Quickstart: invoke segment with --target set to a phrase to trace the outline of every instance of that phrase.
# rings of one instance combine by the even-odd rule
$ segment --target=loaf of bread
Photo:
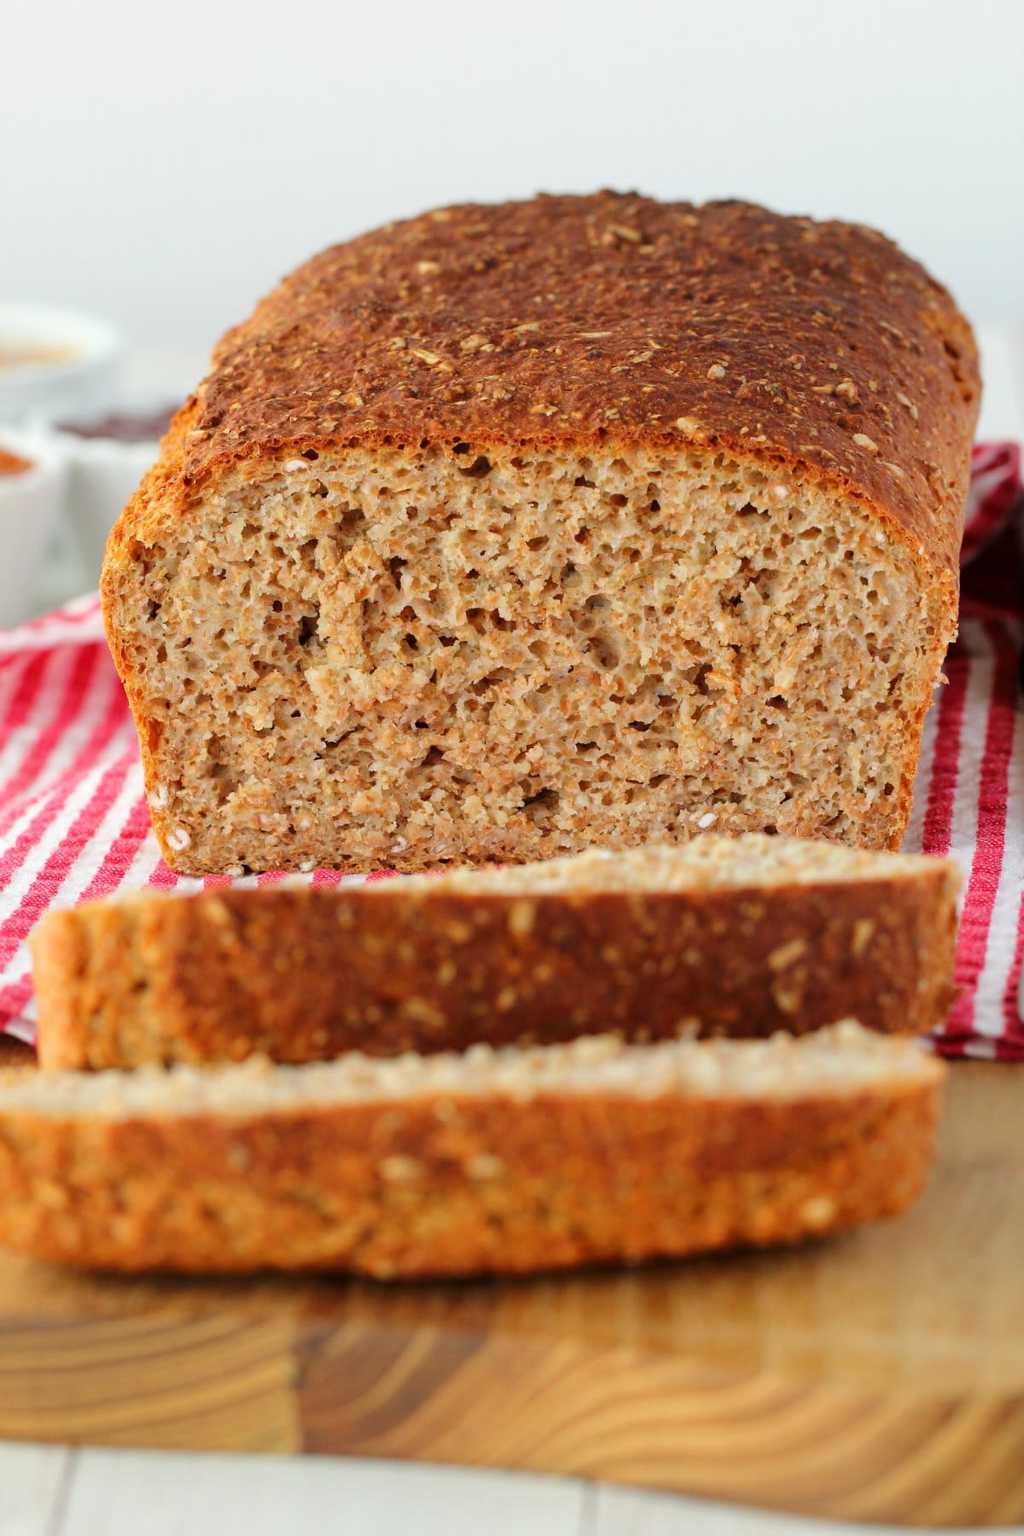
[[[922,724],[956,620],[958,548],[979,385],[972,333],[945,290],[880,234],[858,226],[781,216],[743,203],[667,203],[607,193],[438,210],[327,250],[299,269],[217,346],[210,374],[178,415],[152,470],[112,531],[102,581],[108,637],[139,728],[154,826],[171,866],[189,872],[328,866],[357,870],[537,859],[593,847],[684,840],[700,829],[774,831],[878,848],[898,846],[905,826]]]
[[[688,844],[611,855],[602,849],[537,865],[412,877],[344,888],[213,889],[191,896],[143,895],[48,913],[32,936],[40,1061],[44,1068],[125,1068],[154,1063],[224,1061],[259,1053],[287,1063],[320,1060],[354,1049],[374,1055],[459,1050],[476,1043],[547,1043],[613,1030],[630,1040],[686,1035],[768,1035],[783,1028],[799,1034],[852,1015],[879,1032],[924,1032],[941,1022],[952,996],[957,876],[952,862],[750,834],[733,839],[703,834]]]
[[[325,1065],[147,1069],[132,1073],[55,1074],[12,1072],[0,1079],[0,1242],[40,1257],[113,1269],[230,1270],[332,1268],[388,1277],[547,1269],[794,1241],[900,1212],[926,1180],[943,1069],[914,1043],[890,1039],[844,1024],[801,1040],[626,1045],[606,1036],[567,1045],[376,1061],[353,1055]]]

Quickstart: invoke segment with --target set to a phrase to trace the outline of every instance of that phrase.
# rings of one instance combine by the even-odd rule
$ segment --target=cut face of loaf
[[[443,211],[329,251],[298,271],[217,349],[212,373],[184,410],[110,541],[103,585],[109,636],[139,726],[154,824],[169,862],[187,872],[331,866],[354,870],[545,858],[591,846],[684,840],[699,830],[762,830],[895,848],[906,822],[923,718],[955,625],[957,547],[976,402],[974,343],[949,298],[916,265],[871,231],[779,217],[744,205],[667,205],[610,195]]]
[[[249,1270],[269,1267],[350,1269],[381,1277],[538,1270],[794,1241],[898,1213],[920,1192],[930,1161],[942,1068],[909,1043],[884,1040],[848,1023],[804,1040],[626,1046],[609,1037],[532,1050],[476,1048],[465,1055],[376,1062],[352,1056],[328,1065],[272,1068],[263,1062],[216,1069],[45,1076],[21,1072],[0,1079],[0,1241],[43,1258],[118,1269]]]
[[[552,1042],[617,1030],[627,1039],[806,1032],[851,1015],[880,1032],[924,1032],[940,1023],[952,996],[957,876],[952,862],[749,834],[736,839],[702,835],[686,845],[610,854],[603,849],[535,865],[419,876],[347,888],[267,887],[256,890],[212,890],[185,897],[140,896],[48,913],[32,937],[40,1062],[46,1069],[131,1067],[152,1063],[236,1060],[257,1052],[290,1063],[324,1059],[355,1049],[379,1056],[464,1049],[475,1043]]]

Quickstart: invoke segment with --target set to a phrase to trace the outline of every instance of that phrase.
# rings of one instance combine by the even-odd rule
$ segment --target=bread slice
[[[538,859],[595,847],[684,840],[700,829],[773,831],[873,847],[898,847],[906,823],[922,724],[956,620],[959,543],[979,385],[974,340],[947,292],[882,236],[858,226],[784,217],[741,203],[694,205],[606,193],[439,210],[327,250],[298,270],[217,346],[210,374],[182,411],[109,541],[102,585],[109,640],[138,725],[154,826],[169,864],[192,873],[332,866],[354,871]]]
[[[232,1270],[330,1268],[390,1277],[547,1269],[794,1241],[898,1213],[919,1193],[930,1161],[942,1068],[913,1042],[889,1040],[848,1023],[798,1041],[623,1044],[611,1036],[533,1049],[477,1047],[463,1055],[407,1056],[385,1063],[354,1055],[326,1065],[150,1069],[124,1074],[9,1074],[0,1081],[0,1242],[44,1258],[113,1269]]]
[[[145,1064],[239,1059],[255,1052],[290,1063],[323,1059],[354,1049],[377,1055],[462,1049],[475,1043],[552,1042],[613,1029],[634,1040],[678,1035],[768,1035],[783,1027],[799,1034],[851,1015],[880,1032],[923,1032],[939,1024],[951,999],[958,877],[952,862],[750,834],[736,839],[706,836],[687,844],[611,855],[602,850],[537,865],[384,881],[353,888],[217,889],[186,897],[139,896],[49,913],[33,934],[40,1061],[45,1068],[124,1068]]]

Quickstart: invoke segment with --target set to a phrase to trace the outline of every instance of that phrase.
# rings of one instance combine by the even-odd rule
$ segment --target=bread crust
[[[799,1241],[899,1213],[916,1197],[925,1181],[933,1144],[941,1071],[934,1062],[918,1076],[854,1093],[821,1093],[780,1101],[613,1094],[418,1098],[377,1104],[311,1107],[233,1117],[211,1114],[125,1118],[63,1118],[0,1107],[0,1242],[47,1260],[116,1270],[241,1271],[264,1269],[344,1269],[384,1279],[449,1274],[539,1271]]]
[[[230,476],[258,478],[299,455],[312,460],[325,451],[440,451],[465,467],[475,456],[528,450],[723,454],[856,502],[912,560],[932,601],[935,665],[956,627],[959,543],[979,389],[976,348],[969,327],[946,291],[889,240],[863,226],[788,217],[742,202],[668,203],[607,191],[588,196],[442,208],[332,247],[297,269],[216,347],[211,372],[177,417],[154,466],[110,534],[102,584],[108,639],[137,722],[148,788],[157,787],[159,731],[138,666],[120,632],[116,606],[134,568],[161,539],[178,536],[195,509]],[[906,752],[881,833],[867,815],[861,838],[870,845],[898,846],[907,817],[928,688],[906,722]],[[208,866],[170,840],[174,824],[154,808],[154,828],[171,867],[201,870]],[[394,858],[404,870],[429,866],[431,859],[412,851]],[[467,846],[470,862],[488,856]]]
[[[48,913],[33,935],[40,1063],[45,1069],[128,1068],[150,1063],[207,1062],[263,1054],[282,1062],[322,1061],[353,1049],[375,1055],[460,1050],[472,1044],[550,1043],[613,1030],[634,1041],[678,1035],[764,1037],[782,1028],[799,1035],[849,1016],[884,1033],[923,1033],[939,1025],[952,999],[957,878],[949,862],[920,860],[913,873],[743,889],[470,894],[395,880],[382,887],[221,889],[178,898],[144,897]]]
[[[297,269],[217,344],[211,372],[174,422],[157,465],[117,524],[111,543],[111,566],[130,557],[131,540],[157,537],[231,464],[327,447],[524,446],[574,450],[585,446],[677,447],[689,441],[808,477],[870,506],[955,590],[969,448],[978,407],[979,375],[973,333],[946,290],[882,234],[861,225],[786,216],[737,200],[696,205],[604,191],[588,196],[542,196],[525,202],[456,205],[397,222],[326,250]]]

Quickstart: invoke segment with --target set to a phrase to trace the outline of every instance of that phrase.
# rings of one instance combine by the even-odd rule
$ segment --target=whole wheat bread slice
[[[597,852],[520,868],[413,877],[350,888],[216,889],[188,897],[140,896],[47,915],[33,936],[41,1064],[47,1068],[101,1068],[239,1059],[255,1052],[291,1062],[325,1059],[353,1049],[381,1055],[461,1049],[473,1043],[548,1043],[615,1029],[630,1039],[658,1039],[681,1034],[766,1036],[783,1027],[797,1034],[851,1016],[882,1032],[922,1032],[939,1023],[951,998],[957,872],[947,860],[865,852],[753,834],[740,838],[702,837],[687,845],[612,855]]]
[[[920,1192],[930,1159],[943,1068],[914,1042],[888,1039],[847,1023],[802,1039],[627,1045],[610,1036],[533,1049],[476,1047],[468,1053],[378,1061],[353,1055],[329,1064],[281,1068],[257,1061],[234,1066],[94,1074],[10,1073],[0,1077],[0,1242],[46,1259],[123,1270],[244,1271],[270,1267],[344,1269],[388,1277],[549,1269],[796,1241],[898,1213]]]

